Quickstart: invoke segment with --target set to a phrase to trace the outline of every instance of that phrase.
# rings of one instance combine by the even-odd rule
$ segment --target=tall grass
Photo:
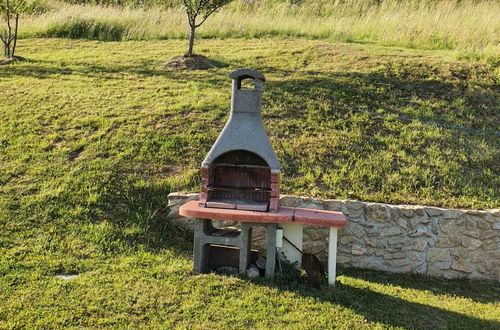
[[[375,1],[352,0],[318,1],[308,0],[268,1],[238,0],[229,5],[209,19],[199,30],[198,36],[203,38],[226,37],[267,37],[272,36],[317,38],[351,42],[362,42],[422,49],[442,49],[498,55],[500,49],[500,2],[492,1],[381,0]],[[111,40],[128,40],[174,38],[184,38],[187,34],[187,25],[184,11],[178,6],[144,8],[52,3],[53,10],[42,15],[26,18],[22,24],[22,36],[65,37]]]

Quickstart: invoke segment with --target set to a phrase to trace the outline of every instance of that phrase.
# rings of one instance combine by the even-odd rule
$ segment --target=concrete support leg
[[[266,269],[265,274],[266,278],[273,278],[275,273],[276,253],[276,224],[268,224],[264,227],[266,227],[267,252],[266,261]]]
[[[328,282],[333,285],[335,283],[336,275],[336,266],[337,244],[337,228],[333,227],[330,227],[329,239],[328,258]]]
[[[246,274],[247,268],[248,267],[251,253],[251,243],[252,227],[247,223],[241,223],[240,243],[239,250],[239,272],[242,274]]]
[[[208,261],[209,245],[204,241],[205,232],[208,228],[209,225],[205,219],[196,219],[195,226],[194,240],[193,255],[193,270],[198,273],[203,273],[207,272],[208,265]]]
[[[301,268],[303,241],[303,225],[295,223],[286,223],[279,225],[283,230],[283,237],[287,239],[283,239],[283,247],[278,249],[279,255],[282,259],[284,257],[288,262],[292,263],[296,263],[297,270]]]

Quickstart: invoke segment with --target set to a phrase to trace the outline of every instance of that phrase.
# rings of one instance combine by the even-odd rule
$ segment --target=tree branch
[[[214,8],[206,14],[202,20],[202,21],[195,25],[196,29],[197,28],[203,24],[208,17],[223,6],[225,4],[222,4]]]

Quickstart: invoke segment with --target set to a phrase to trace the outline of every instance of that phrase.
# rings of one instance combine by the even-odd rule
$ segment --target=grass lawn
[[[293,39],[252,39],[200,40],[196,50],[218,61],[217,67],[206,71],[168,71],[160,64],[184,51],[185,41],[149,41],[107,42],[54,39],[29,39],[18,42],[18,54],[28,59],[0,69],[0,328],[15,327],[179,326],[206,327],[398,327],[499,328],[499,283],[443,280],[342,269],[337,288],[310,289],[301,279],[285,277],[273,283],[255,282],[212,275],[197,276],[190,274],[190,235],[165,223],[167,193],[174,190],[196,190],[199,183],[198,166],[229,116],[230,82],[226,75],[234,68],[248,66],[262,71],[269,80],[265,87],[263,118],[282,165],[284,193],[399,203],[415,203],[456,207],[492,208],[500,205],[499,135],[476,133],[404,120],[400,117],[491,131],[500,131],[499,78],[492,64],[458,60],[450,53],[443,51],[422,51]],[[80,274],[72,280],[56,279],[55,274]]]

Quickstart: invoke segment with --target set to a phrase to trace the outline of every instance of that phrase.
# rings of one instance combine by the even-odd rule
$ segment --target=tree
[[[35,10],[36,4],[33,2],[27,2],[30,0],[0,0],[0,14],[2,18],[1,22],[5,24],[3,29],[0,29],[0,39],[4,45],[4,57],[9,59],[14,57],[16,48],[19,22],[19,18],[21,14],[29,13]]]
[[[225,5],[231,2],[233,0],[182,0],[183,6],[185,8],[188,18],[188,22],[190,27],[189,42],[188,50],[185,56],[189,57],[193,55],[193,46],[194,42],[195,30],[204,23],[209,16]],[[197,21],[201,16],[201,20],[197,22]]]

